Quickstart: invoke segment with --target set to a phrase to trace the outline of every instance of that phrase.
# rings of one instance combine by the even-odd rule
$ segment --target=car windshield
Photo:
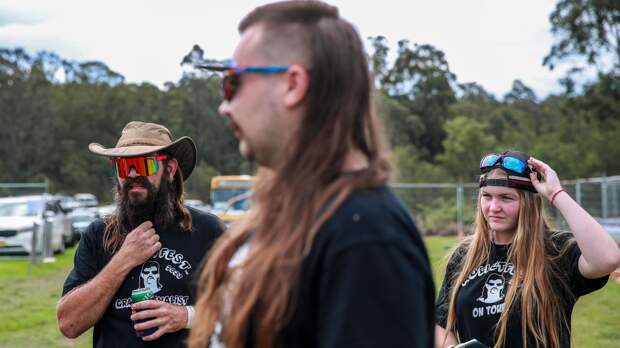
[[[229,208],[228,204],[225,202],[215,202],[213,209],[218,210],[225,210]]]
[[[249,204],[250,202],[249,197],[248,197],[241,199],[231,203],[231,208],[237,210],[248,210],[249,208]]]
[[[216,189],[213,193],[213,201],[214,205],[221,202],[226,202],[230,200],[232,198],[243,194],[248,192],[250,190],[246,188],[242,188],[240,189]]]
[[[0,216],[36,216],[40,214],[43,209],[43,201],[37,200],[22,202],[0,203]]]

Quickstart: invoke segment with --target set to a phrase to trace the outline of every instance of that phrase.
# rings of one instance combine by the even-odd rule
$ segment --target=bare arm
[[[142,263],[152,256],[162,246],[159,242],[159,237],[152,228],[152,223],[148,221],[143,223],[127,235],[126,239],[120,249],[98,275],[86,283],[74,289],[61,298],[57,306],[57,317],[60,331],[67,337],[72,338],[77,337],[94,325],[101,317],[107,308],[113,296],[121,285],[129,272],[136,266]]]
[[[98,275],[85,284],[80,286],[63,296],[57,306],[57,316],[60,330],[66,337],[73,338],[77,337],[94,325],[101,317],[107,308],[112,298],[133,266],[125,263],[117,253]]]
[[[457,344],[458,343],[453,333],[450,331],[447,335],[447,339],[445,341],[445,345],[444,343],[444,339],[446,332],[446,330],[442,327],[438,325],[435,325],[435,348],[445,348],[450,347]]]
[[[567,194],[563,192],[558,195],[554,201],[554,205],[558,208],[567,222],[576,239],[582,254],[579,260],[579,270],[584,277],[593,279],[601,277],[609,274],[617,268],[620,263],[620,250],[613,239],[598,222],[581,207]]]
[[[613,239],[598,222],[565,192],[560,192],[555,197],[553,203],[565,219],[574,235],[582,254],[578,262],[580,273],[586,278],[594,279],[607,275],[617,268],[620,263],[620,250]],[[529,163],[546,178],[544,182],[540,182],[536,179],[536,175],[531,175],[532,181],[539,193],[544,194],[550,202],[556,192],[562,188],[555,171],[543,162],[535,159],[530,159]]]

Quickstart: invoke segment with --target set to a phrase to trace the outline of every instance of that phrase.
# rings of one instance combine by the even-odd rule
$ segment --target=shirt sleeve
[[[582,253],[576,241],[572,240],[567,243],[571,243],[562,259],[562,267],[564,268],[564,272],[569,275],[569,285],[571,290],[576,298],[600,289],[608,282],[609,275],[594,279],[587,278],[582,275],[579,269],[579,259]]]
[[[226,230],[226,225],[216,216],[214,216],[213,230],[214,232],[211,245],[212,243],[213,245]]]
[[[431,347],[433,330],[432,315],[434,289],[428,261],[419,249],[403,249],[392,243],[366,243],[351,246],[341,251],[328,261],[321,279],[320,297],[318,345],[323,348],[342,347]]]
[[[200,223],[194,224],[194,228],[200,230],[205,237],[204,243],[205,245],[204,255],[189,279],[187,286],[190,294],[190,302],[193,306],[197,297],[198,282],[203,270],[207,263],[209,254],[213,246],[226,230],[226,226],[224,224],[217,216],[210,214],[200,214]]]
[[[69,274],[64,284],[62,294],[63,296],[74,288],[83,284],[93,278],[99,273],[100,269],[98,265],[97,258],[98,253],[102,251],[102,247],[101,242],[97,243],[98,237],[97,239],[96,233],[98,226],[102,228],[103,223],[99,224],[95,222],[90,224],[80,241],[74,257],[74,267]]]
[[[220,220],[217,216],[210,213],[198,212],[191,208],[193,220],[193,229],[200,232],[205,238],[206,246],[207,244],[206,251],[208,252],[212,246],[221,235],[225,232],[226,228],[225,224]]]
[[[450,258],[447,264],[444,277],[435,306],[435,318],[436,324],[444,328],[447,326],[447,321],[450,297],[454,281],[456,279],[459,266],[463,256],[460,249],[457,249]]]

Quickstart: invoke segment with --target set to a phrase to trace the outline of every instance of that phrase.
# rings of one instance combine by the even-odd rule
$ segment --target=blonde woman
[[[564,191],[554,170],[548,165],[521,152],[512,151],[487,155],[481,161],[480,187],[473,235],[463,240],[450,257],[436,306],[435,347],[447,347],[474,339],[489,347],[570,347],[571,315],[573,307],[579,297],[599,289],[605,285],[609,275],[620,263],[620,250],[608,233]],[[544,198],[557,208],[566,220],[572,233],[551,231],[546,223],[543,212]]]

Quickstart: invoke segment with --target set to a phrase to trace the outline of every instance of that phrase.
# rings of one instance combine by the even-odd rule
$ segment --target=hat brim
[[[195,167],[197,156],[197,152],[196,147],[193,141],[190,137],[184,136],[169,144],[161,146],[140,145],[114,148],[106,148],[100,144],[96,143],[91,143],[88,147],[90,151],[98,155],[109,157],[132,157],[145,155],[157,152],[164,152],[169,153],[178,161],[183,177],[184,182],[189,177]]]

